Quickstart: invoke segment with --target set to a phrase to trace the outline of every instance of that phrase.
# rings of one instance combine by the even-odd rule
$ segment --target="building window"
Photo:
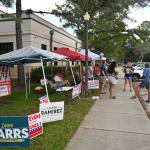
[[[58,62],[54,62],[54,66],[58,66]]]
[[[77,65],[79,65],[79,62],[77,60]]]
[[[0,43],[0,55],[13,51],[13,42],[9,43]]]
[[[72,65],[74,66],[74,61],[72,61]]]
[[[41,44],[41,49],[43,50],[47,50],[47,45],[43,44]],[[43,62],[43,66],[47,66],[47,63],[45,62]]]
[[[54,51],[58,49],[57,47],[54,47]]]
[[[43,44],[41,44],[41,49],[46,50],[47,50],[47,45]]]

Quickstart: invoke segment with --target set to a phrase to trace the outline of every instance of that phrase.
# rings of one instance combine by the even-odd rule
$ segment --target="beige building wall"
[[[75,51],[76,45],[75,43],[78,42],[78,44],[77,46],[79,50],[81,47],[81,41],[68,33],[60,29],[56,26],[50,23],[45,20],[34,14],[30,16],[28,16],[24,14],[22,14],[22,17],[23,21],[21,25],[22,25],[22,35],[23,47],[30,46],[36,47],[41,49],[41,44],[43,44],[47,46],[47,50],[50,51],[50,30],[52,30],[54,31],[52,47],[52,50],[54,50],[54,47],[60,48],[62,47],[66,47],[70,49],[71,50]],[[13,50],[16,50],[16,45],[15,26],[15,21],[13,21],[9,19],[4,19],[0,18],[0,43],[4,43],[13,42]],[[11,78],[17,78],[17,66],[14,66],[14,68],[11,68]],[[40,64],[42,63],[34,63],[36,64],[31,64],[31,68],[36,68],[42,65]],[[58,65],[62,65],[61,61],[60,63],[59,61]],[[28,73],[28,67],[26,67],[27,71]],[[49,63],[46,64],[49,65]]]

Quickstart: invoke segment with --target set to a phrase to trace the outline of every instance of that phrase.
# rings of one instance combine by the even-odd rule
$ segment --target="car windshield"
[[[144,64],[140,64],[135,67],[143,67],[144,68],[145,67]]]

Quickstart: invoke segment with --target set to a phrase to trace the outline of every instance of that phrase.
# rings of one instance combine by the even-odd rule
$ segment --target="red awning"
[[[52,52],[54,53],[62,55],[69,57],[69,61],[70,60],[72,61],[79,60],[85,61],[85,55],[80,54],[71,50],[68,48],[63,47],[61,48],[60,48]],[[90,57],[88,57],[88,61],[91,61],[93,59]]]

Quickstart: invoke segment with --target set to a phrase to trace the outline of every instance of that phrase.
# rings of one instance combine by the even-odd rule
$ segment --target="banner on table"
[[[30,139],[31,139],[43,133],[42,120],[41,113],[40,112],[29,116],[28,115],[29,127],[30,135]]]
[[[99,89],[99,80],[88,80],[88,89]]]
[[[10,81],[10,67],[8,66],[0,66],[0,82],[6,81]]]
[[[42,104],[46,103],[50,103],[49,99],[47,95],[44,96],[40,98],[39,99],[41,103]]]
[[[11,82],[9,81],[2,81],[4,82],[0,82],[0,98],[2,96],[11,95]]]
[[[81,92],[81,83],[73,87],[72,98],[74,98],[78,96]]]
[[[46,77],[44,81],[44,77],[43,79],[40,79],[41,85],[44,86],[45,85],[45,81],[47,85],[48,83],[48,79],[47,81]]]
[[[42,123],[50,122],[59,120],[63,120],[64,112],[64,101],[60,102],[54,102],[52,103],[40,104],[40,110],[42,118]]]
[[[30,137],[29,128],[28,117],[26,116],[22,116],[24,117],[0,117],[0,147],[30,147]]]

